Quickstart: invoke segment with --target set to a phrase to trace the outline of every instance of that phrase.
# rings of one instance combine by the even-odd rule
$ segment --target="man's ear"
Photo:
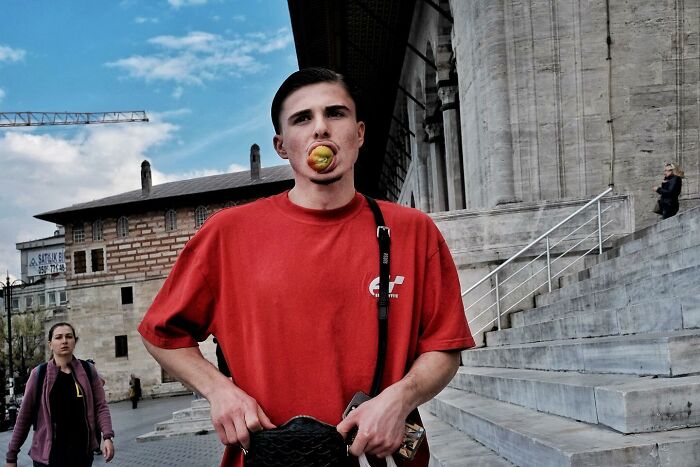
[[[363,145],[364,141],[365,129],[365,125],[363,121],[358,121],[357,124],[357,130],[359,146],[360,147]]]
[[[281,135],[275,135],[273,138],[273,145],[275,150],[279,156],[283,159],[288,159],[288,155],[286,149],[284,148],[283,139]]]

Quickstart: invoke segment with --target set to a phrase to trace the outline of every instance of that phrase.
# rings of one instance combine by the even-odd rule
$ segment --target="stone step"
[[[596,374],[476,367],[460,367],[450,386],[457,389],[536,410],[594,424],[604,425],[622,433],[640,433],[700,426],[700,414],[691,408],[700,405],[700,376],[690,376],[675,378],[638,377],[630,375]]]
[[[634,255],[620,258],[619,261],[629,261],[628,265],[623,264],[617,267],[617,263],[611,263],[609,268],[602,274],[598,274],[590,278],[579,281],[562,288],[537,296],[536,301],[537,306],[547,305],[563,300],[606,289],[616,285],[634,282],[652,277],[656,277],[682,269],[700,265],[700,238],[684,238],[679,241],[685,245],[682,249],[656,256],[641,256]],[[610,262],[601,264],[602,267]]]
[[[173,419],[157,423],[155,427],[155,431],[169,431],[193,433],[201,432],[205,430],[208,432],[214,431],[211,418],[207,417],[208,418],[194,418],[186,420],[177,420]]]
[[[513,467],[513,464],[486,447],[450,425],[440,420],[428,411],[421,408],[420,413],[427,435],[427,439],[430,446],[431,457],[429,467],[461,467],[468,466],[491,467]]]
[[[700,288],[700,265],[695,265],[657,276],[653,276],[624,284],[619,284],[609,288],[588,293],[531,309],[510,313],[511,327],[518,327],[553,320],[572,313],[619,308],[655,299],[687,294]]]
[[[657,299],[606,310],[581,311],[562,315],[561,317],[548,321],[485,333],[485,342],[488,347],[567,339],[632,334],[700,328],[700,295],[689,295]]]
[[[202,407],[196,408],[192,407],[173,412],[173,420],[178,420],[199,419],[206,418],[210,417],[211,412],[210,407]]]
[[[210,404],[208,400],[202,397],[195,399],[191,402],[191,407],[194,408],[210,408]]]
[[[560,340],[496,347],[489,347],[466,350],[462,352],[462,361],[465,366],[493,367],[582,372],[589,373],[612,373],[665,376],[670,377],[700,373],[700,330],[684,330],[678,331],[632,335]]]
[[[603,261],[592,261],[587,258],[598,258],[598,255],[593,255],[587,256],[584,260],[584,266],[580,271],[560,277],[559,282],[559,288],[567,287],[590,278],[600,276],[607,273],[623,271],[630,269],[638,269],[643,261],[647,261],[657,258],[689,248],[700,245],[700,236],[694,235],[679,234],[678,236],[671,239],[650,245],[649,247],[632,253]],[[696,259],[700,262],[700,258]]]
[[[688,428],[667,432],[624,435],[603,427],[588,424],[483,397],[453,388],[448,387],[426,405],[427,409],[442,420],[470,436],[515,464],[524,467],[563,466],[579,467],[606,466],[638,466],[697,467],[700,463],[700,428]]]

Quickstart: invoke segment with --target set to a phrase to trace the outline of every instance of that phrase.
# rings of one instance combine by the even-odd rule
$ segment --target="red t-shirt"
[[[218,338],[235,383],[257,401],[275,425],[280,425],[295,415],[306,414],[336,425],[355,391],[370,391],[377,354],[377,302],[379,259],[375,220],[366,201],[359,193],[344,207],[325,211],[302,208],[289,201],[287,192],[246,205],[223,210],[211,217],[185,247],[138,330],[150,343],[162,348],[192,347],[212,334]],[[464,349],[474,345],[464,314],[456,268],[442,236],[430,218],[419,211],[386,202],[379,202],[387,225],[391,230],[391,254],[389,332],[383,388],[401,379],[417,357],[423,352]],[[228,448],[221,465],[242,466],[239,449]],[[427,448],[411,466],[427,465]]]

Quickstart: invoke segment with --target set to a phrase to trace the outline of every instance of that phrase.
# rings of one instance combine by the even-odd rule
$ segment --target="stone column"
[[[447,210],[446,188],[445,184],[446,180],[444,154],[441,143],[442,135],[442,126],[439,121],[425,124],[425,130],[428,137],[430,152],[430,158],[432,169],[430,172],[432,183],[432,204],[434,212],[439,212]]]
[[[430,212],[429,194],[427,162],[426,158],[424,154],[418,154],[418,156],[415,160],[417,172],[418,205],[417,207],[424,212]]]
[[[452,210],[461,209],[465,208],[465,182],[461,159],[459,135],[460,131],[458,111],[458,91],[456,85],[446,84],[441,84],[438,89],[438,93],[441,103],[445,149],[445,164],[447,187],[447,209]]]

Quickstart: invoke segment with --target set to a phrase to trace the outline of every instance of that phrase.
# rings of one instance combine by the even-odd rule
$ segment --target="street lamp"
[[[4,284],[0,283],[4,291],[5,305],[7,314],[8,330],[8,368],[9,376],[8,380],[9,384],[9,388],[12,404],[14,403],[14,376],[12,350],[12,327],[11,323],[12,293],[13,288],[18,287],[23,287],[27,284],[20,279],[16,279],[10,283],[9,272],[6,272],[6,280]],[[10,420],[10,424],[14,422],[14,420]]]

